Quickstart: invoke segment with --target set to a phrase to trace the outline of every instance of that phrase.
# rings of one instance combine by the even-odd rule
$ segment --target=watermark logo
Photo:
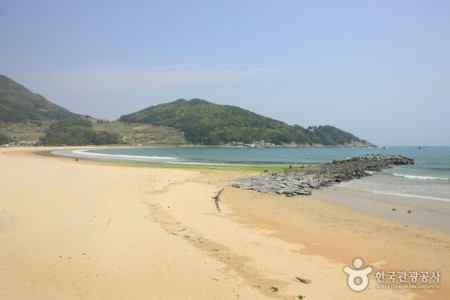
[[[364,264],[362,258],[355,258],[353,261],[353,266],[357,269],[354,269],[348,266],[344,267],[344,272],[348,275],[347,282],[349,287],[354,291],[359,292],[364,290],[368,287],[369,279],[368,275],[374,270],[370,266],[363,268]]]
[[[375,270],[374,275],[376,282],[376,289],[439,289],[440,285],[441,275],[440,271],[416,271],[418,270],[410,271],[395,271]],[[350,289],[356,292],[364,291],[369,286],[369,275],[373,272],[373,268],[369,266],[364,267],[364,261],[360,258],[355,258],[353,261],[353,267],[345,266],[343,270],[348,275],[347,282]]]

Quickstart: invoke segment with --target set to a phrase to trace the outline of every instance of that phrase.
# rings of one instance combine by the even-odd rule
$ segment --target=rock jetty
[[[259,176],[246,177],[235,179],[234,187],[253,190],[264,193],[271,193],[284,194],[291,197],[297,195],[310,195],[312,190],[323,186],[327,186],[344,181],[348,181],[361,178],[394,166],[414,164],[415,160],[398,155],[388,155],[371,154],[363,156],[343,160],[335,160],[330,163],[323,164],[318,166],[309,166],[303,169],[290,169],[284,172],[266,174]]]

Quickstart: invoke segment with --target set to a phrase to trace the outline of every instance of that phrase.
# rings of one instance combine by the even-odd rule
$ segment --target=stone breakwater
[[[312,190],[323,186],[327,186],[344,181],[361,178],[394,166],[414,164],[415,160],[398,155],[378,155],[371,154],[344,160],[335,160],[330,163],[323,164],[318,166],[310,166],[303,169],[290,169],[284,172],[266,174],[258,176],[246,177],[235,179],[234,187],[253,190],[264,193],[271,193],[284,194],[291,197],[297,195],[310,195]]]

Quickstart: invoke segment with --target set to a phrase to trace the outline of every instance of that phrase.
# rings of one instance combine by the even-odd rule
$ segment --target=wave
[[[403,197],[407,197],[423,199],[428,199],[432,200],[441,201],[450,202],[450,199],[443,198],[430,196],[419,195],[415,195],[403,193],[390,192],[382,191],[377,191],[365,190],[372,192],[376,194],[381,194],[397,196]]]
[[[227,163],[222,163],[196,162],[185,162],[177,161],[175,162],[168,162],[169,164],[184,165],[197,165],[216,166],[251,166],[253,165],[245,164]]]
[[[152,156],[146,156],[124,155],[119,155],[99,153],[92,152],[88,152],[88,150],[75,150],[71,151],[53,151],[52,153],[56,155],[75,157],[95,157],[101,159],[113,159],[117,160],[123,159],[121,160],[143,161],[151,161],[174,160],[178,159],[174,157]]]
[[[393,173],[393,175],[397,177],[401,177],[409,179],[426,180],[434,180],[445,181],[449,181],[450,179],[445,177],[441,177],[425,176],[409,175]]]
[[[395,196],[404,197],[405,197],[434,200],[439,201],[450,202],[450,199],[431,196],[412,194],[402,193],[385,191],[373,190],[369,188],[361,188],[351,187],[344,185],[340,184],[340,186],[347,188],[354,189],[352,190],[357,190],[374,193],[375,194],[379,194]]]

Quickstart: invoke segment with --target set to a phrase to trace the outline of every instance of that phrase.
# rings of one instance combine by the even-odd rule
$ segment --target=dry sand
[[[243,175],[224,171],[195,171],[129,167],[33,155],[30,149],[0,149],[0,299],[262,299],[267,298],[302,299],[450,299],[450,234],[381,219],[334,203],[309,197],[287,198],[231,188],[227,178]],[[409,289],[377,289],[374,273],[380,271],[440,271],[440,289],[413,290]],[[363,257],[365,265],[373,266],[369,288],[359,293],[351,291],[347,285],[347,276],[342,269],[356,257]],[[224,186],[219,213],[212,198]],[[296,277],[304,279],[309,283],[302,283]]]

